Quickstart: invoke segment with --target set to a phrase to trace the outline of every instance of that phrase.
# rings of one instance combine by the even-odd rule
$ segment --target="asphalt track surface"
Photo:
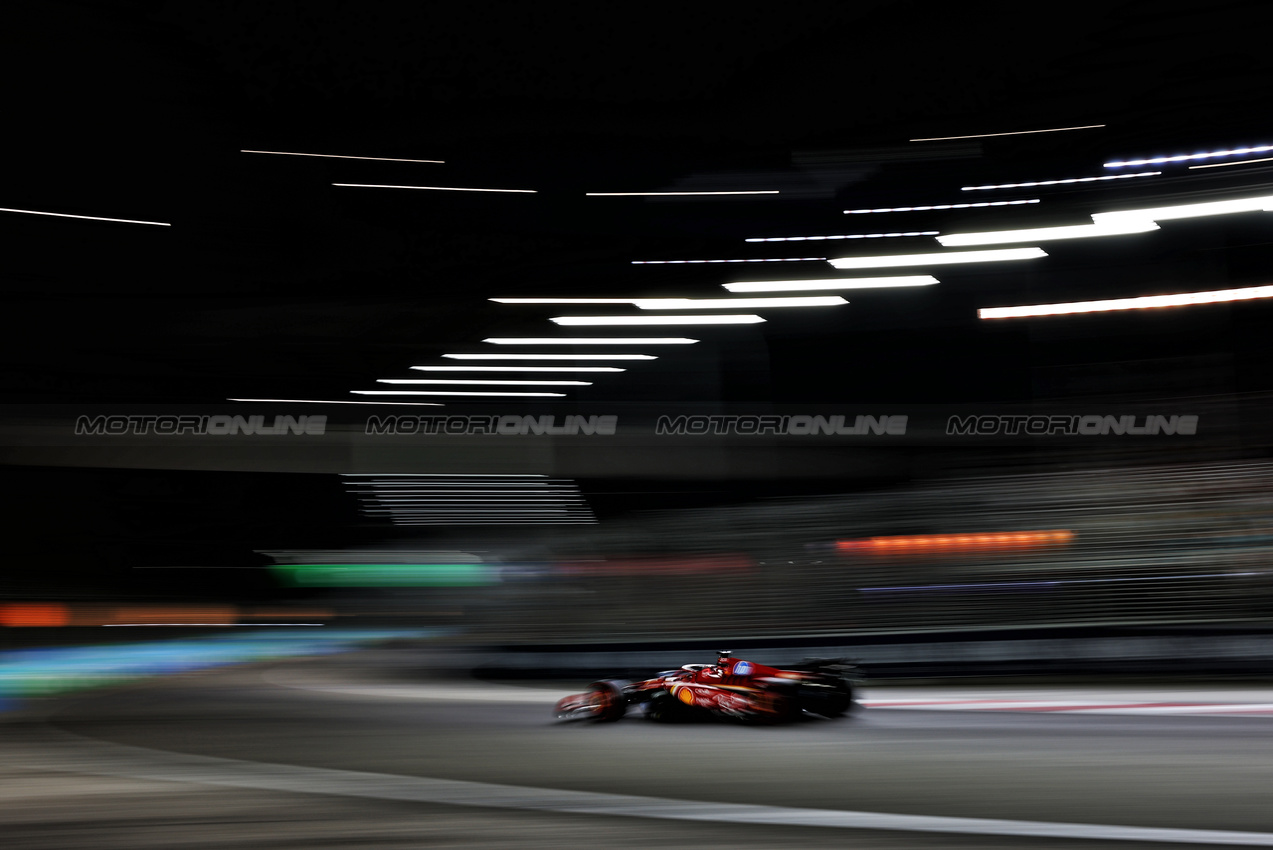
[[[841,721],[810,720],[782,728],[722,722],[661,726],[634,716],[614,724],[557,724],[550,715],[558,690],[423,680],[420,660],[406,651],[375,651],[334,658],[202,673],[52,700],[0,725],[0,830],[5,848],[84,847],[658,847],[1152,847],[1273,845],[1273,716],[1159,716],[869,708]]]

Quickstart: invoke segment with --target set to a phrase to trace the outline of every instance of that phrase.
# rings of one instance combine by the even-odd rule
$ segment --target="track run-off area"
[[[207,671],[36,701],[0,722],[0,747],[7,781],[0,783],[0,829],[15,847],[66,846],[67,829],[79,828],[77,846],[232,846],[367,846],[550,846],[567,840],[622,847],[667,842],[707,847],[898,847],[1141,846],[1273,846],[1273,689],[1256,687],[1196,688],[865,688],[860,709],[841,721],[809,720],[781,727],[712,722],[663,725],[633,714],[614,724],[556,723],[551,705],[580,683],[530,687],[430,678],[428,661],[411,650],[377,649],[330,657]]]

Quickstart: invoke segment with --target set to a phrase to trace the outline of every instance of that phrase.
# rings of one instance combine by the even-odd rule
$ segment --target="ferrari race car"
[[[795,669],[781,669],[733,658],[731,652],[721,651],[715,664],[687,664],[679,669],[661,672],[652,678],[634,682],[611,680],[594,682],[586,693],[569,696],[557,702],[556,717],[561,720],[616,721],[625,715],[629,705],[641,705],[647,718],[664,722],[688,719],[704,713],[739,719],[766,722],[790,722],[806,713],[827,718],[841,717],[854,707],[854,691],[858,676],[857,667],[840,659],[806,659]]]

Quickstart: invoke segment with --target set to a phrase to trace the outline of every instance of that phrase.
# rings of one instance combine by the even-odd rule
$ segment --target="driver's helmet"
[[[732,651],[723,650],[717,652],[717,667],[724,672],[728,672],[733,664]]]

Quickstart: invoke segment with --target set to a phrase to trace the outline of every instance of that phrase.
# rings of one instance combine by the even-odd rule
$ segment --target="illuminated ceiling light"
[[[631,299],[597,298],[550,298],[530,297],[526,298],[516,297],[499,297],[487,299],[494,302],[508,304],[628,304],[633,303]]]
[[[947,247],[969,246],[1084,238],[1141,233],[1160,229],[1153,221],[1146,219],[1099,223],[1094,224],[973,233],[947,234],[936,238],[939,243]]]
[[[437,160],[412,159],[360,156],[338,155],[273,151],[249,150],[240,150],[244,153],[280,155],[302,156],[362,160],[367,160],[422,163],[443,164],[445,161]]]
[[[481,353],[469,354],[442,354],[442,358],[469,360],[655,360],[658,356],[639,354],[612,354],[608,353],[588,354],[485,354]]]
[[[348,486],[395,492],[433,492],[435,487],[460,488],[464,490],[485,490],[492,487],[503,488],[514,488],[519,491],[530,490],[537,492],[544,492],[555,487],[573,486],[560,480],[507,481],[503,480],[468,480],[466,476],[435,475],[431,478],[444,478],[448,480],[410,480],[415,477],[408,475],[368,481],[355,481],[345,482]],[[496,475],[491,477],[499,478],[510,477]],[[543,476],[527,476],[538,479]]]
[[[905,232],[894,232],[859,234],[814,236],[772,237],[748,238],[744,240],[747,242],[774,242],[797,241],[817,241],[904,237],[927,236],[936,236],[939,231],[907,231]]]
[[[797,258],[734,259],[678,260],[641,260],[631,261],[631,264],[712,264],[790,262],[822,261],[826,257],[799,257]]]
[[[1032,229],[961,234],[948,234],[936,237],[943,246],[963,246],[1090,237],[1142,233],[1159,229],[1155,222],[1161,221],[1249,212],[1273,211],[1273,196],[1260,196],[1251,198],[1091,214],[1093,224]]]
[[[1133,160],[1113,161],[1104,163],[1104,167],[1112,168],[1178,162],[1227,156],[1273,151],[1273,145],[1258,146],[1214,151],[1191,154],[1157,157]]]
[[[1073,178],[1039,181],[1015,183],[961,187],[961,191],[970,191],[1017,188],[1024,188],[1044,186],[1083,183],[1126,179],[1159,175],[1163,172],[1155,171],[1124,174],[1077,178]]]
[[[338,400],[277,399],[247,398],[230,398],[226,400],[238,402],[275,403],[333,404],[376,405],[438,406],[445,406],[440,403],[410,402],[385,402]]]
[[[801,297],[732,298],[704,299],[672,298],[648,299],[638,299],[633,302],[639,309],[646,310],[700,309],[728,309],[732,308],[753,309],[776,307],[802,307],[835,306],[850,303],[839,296],[807,296]]]
[[[1046,133],[1088,129],[1101,128],[1107,125],[1099,124],[1036,130],[981,134],[940,137],[918,138],[908,140],[914,142],[982,138],[1029,134]]]
[[[1235,289],[1093,301],[978,309],[980,319],[993,319],[1014,318],[1173,307],[1273,298],[1273,286],[1260,286]]]
[[[392,482],[346,482],[349,486],[359,488],[358,495],[383,500],[429,498],[439,495],[456,495],[468,498],[482,498],[489,494],[513,495],[526,498],[559,497],[578,497],[578,491],[570,485],[551,485],[546,482],[491,481],[473,482],[437,481],[403,482],[395,486]]]
[[[925,286],[937,284],[939,280],[929,275],[908,276],[777,281],[754,281],[730,283],[722,285],[728,290],[734,292],[771,292],[864,289]]]
[[[171,226],[171,223],[139,220],[132,220],[104,217],[78,215],[44,211],[39,211],[20,209],[0,208],[0,212],[58,217],[87,220],[159,226]]]
[[[598,299],[592,300],[563,298],[491,299],[503,303],[560,304],[583,303],[599,303],[630,304],[644,310],[710,309],[832,306],[849,303],[838,296],[813,296],[800,298],[722,299],[656,298],[616,299]]]
[[[696,344],[700,340],[688,338],[660,337],[591,337],[585,338],[486,338],[483,342],[501,345],[641,345],[651,344],[666,345]]]
[[[1189,166],[1189,170],[1198,169],[1220,167],[1273,161],[1273,158],[1258,158],[1260,159],[1245,160]]]
[[[627,371],[618,367],[597,367],[575,366],[555,367],[533,366],[412,366],[412,370],[446,372],[572,372],[606,372],[611,373]]]
[[[375,502],[385,509],[401,510],[415,508],[428,509],[437,504],[480,508],[485,506],[516,507],[543,505],[564,505],[581,504],[585,501],[579,496],[537,497],[484,495],[472,496],[448,496],[444,495],[436,497],[407,497],[395,498],[375,497]]]
[[[1138,220],[1160,221],[1248,212],[1273,211],[1273,196],[1259,196],[1250,198],[1141,209],[1092,214],[1093,221],[1097,223],[1117,221]]]
[[[912,206],[889,208],[880,208],[845,210],[844,214],[862,214],[957,209],[1006,206],[1039,203],[1040,199],[1023,199],[1018,200],[983,202]]]
[[[442,489],[429,489],[398,491],[393,490],[369,492],[361,491],[355,494],[363,498],[387,502],[430,500],[443,496],[464,499],[486,499],[492,496],[499,496],[501,500],[526,499],[537,501],[544,499],[580,499],[580,495],[564,488],[554,490],[512,489],[502,489],[509,486],[511,482],[504,482],[499,489],[484,488],[478,487],[458,490]]]
[[[750,191],[685,191],[663,192],[586,192],[586,196],[689,196],[720,195],[758,195],[779,194],[779,190],[754,190]]]
[[[475,192],[516,193],[537,193],[537,190],[515,189],[475,188],[428,186],[376,184],[333,183],[332,186],[343,187],[406,189],[444,191]]]
[[[752,324],[766,321],[762,317],[755,315],[714,315],[710,316],[574,316],[556,317],[549,319],[554,323],[565,326],[645,325],[703,325]]]
[[[992,250],[882,256],[852,257],[830,260],[830,264],[837,269],[873,268],[922,265],[939,265],[1007,261],[1039,258],[1048,256],[1041,248],[1029,248],[997,249]]]
[[[534,380],[461,380],[439,379],[377,379],[377,383],[420,385],[482,385],[495,386],[499,385],[518,386],[592,386],[591,382],[565,380],[561,381],[546,380],[542,381]]]
[[[422,396],[483,396],[528,397],[564,397],[564,393],[530,392],[492,392],[481,391],[477,392],[467,391],[394,391],[350,391],[353,393],[363,395],[399,395]]]

